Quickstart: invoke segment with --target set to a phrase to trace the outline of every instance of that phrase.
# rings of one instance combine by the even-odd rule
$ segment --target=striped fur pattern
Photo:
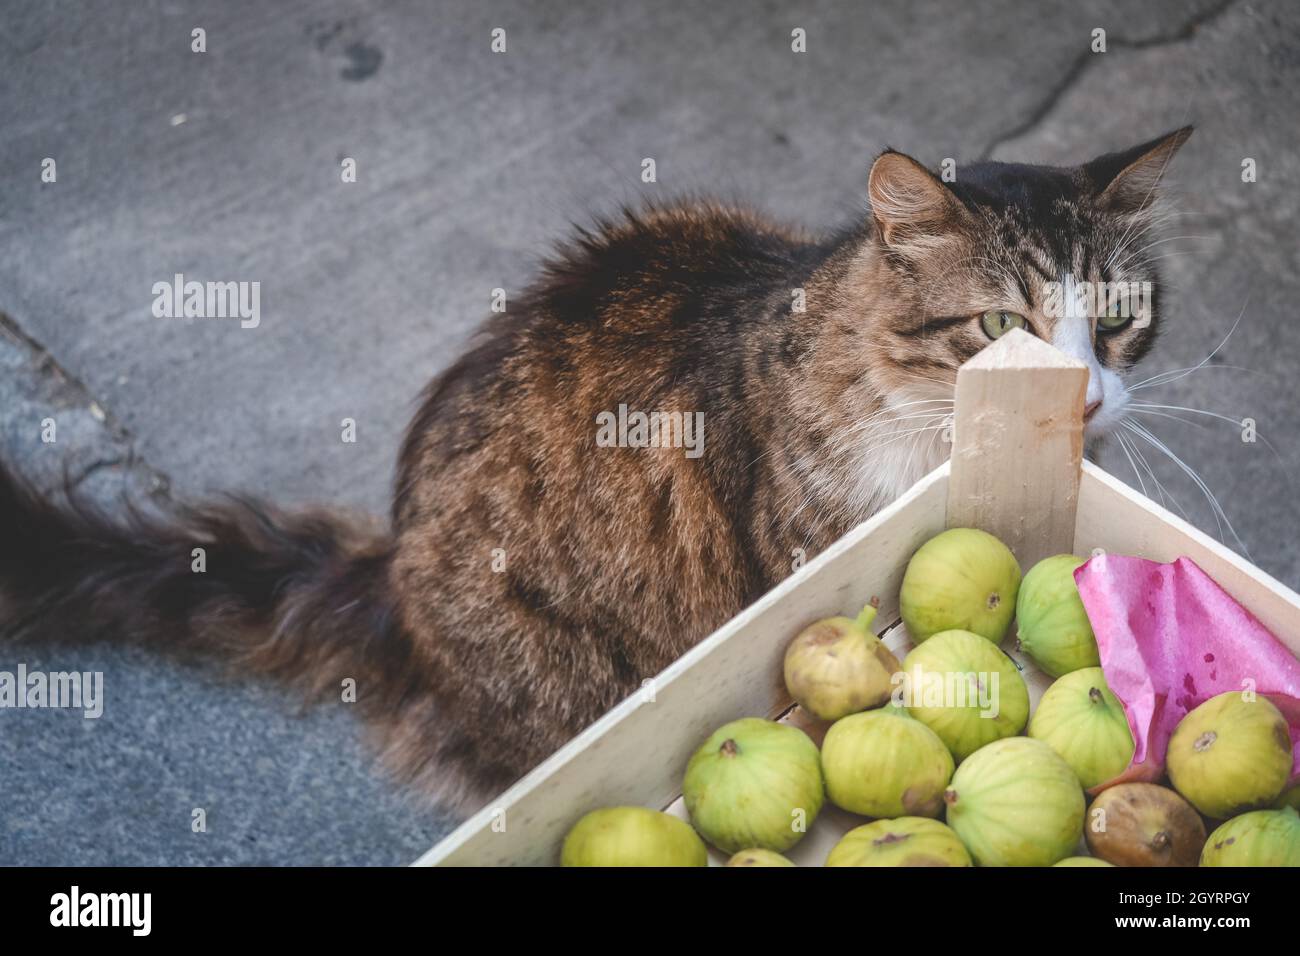
[[[241,499],[120,521],[45,500],[0,467],[0,583],[6,631],[142,642],[184,656],[216,657],[234,670],[289,681],[309,695],[330,697],[351,676],[382,751],[399,774],[459,810],[481,805],[781,579],[943,460],[956,368],[990,341],[979,316],[992,309],[1021,314],[1032,332],[1087,356],[1104,403],[1122,402],[1122,374],[1150,348],[1159,323],[1097,333],[1094,317],[1052,318],[1045,306],[1044,284],[1062,279],[1156,281],[1150,230],[1159,223],[1155,184],[1190,130],[1069,169],[986,162],[962,168],[946,183],[903,154],[887,150],[872,166],[867,190],[872,212],[839,233],[813,238],[744,210],[700,200],[648,207],[578,232],[504,316],[492,319],[466,354],[429,386],[402,449],[390,527],[367,532],[325,512],[293,516]],[[703,415],[703,451],[600,443],[597,422],[619,408]],[[191,547],[210,548],[205,574],[190,572]]]

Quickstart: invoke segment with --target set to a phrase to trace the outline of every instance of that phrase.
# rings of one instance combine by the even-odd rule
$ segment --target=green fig
[[[1074,671],[1056,680],[1043,695],[1029,723],[1028,734],[1049,744],[1075,771],[1086,790],[1116,778],[1130,766],[1135,750],[1135,743],[1122,706],[1106,684],[1101,667],[1092,667]]]
[[[1080,856],[1075,856],[1066,858],[1053,864],[1054,867],[1113,867],[1113,864],[1094,857]]]
[[[1205,844],[1200,861],[1202,867],[1300,867],[1300,816],[1294,808],[1252,811],[1227,821],[1211,833]]]
[[[953,528],[931,538],[911,558],[905,572],[900,593],[901,617],[913,642],[919,645],[937,633],[950,630],[968,630],[996,644],[1003,640],[1015,612],[1017,593],[1021,576],[1019,567],[1012,552],[994,536],[976,529]]]
[[[1091,854],[1120,866],[1151,867],[1196,867],[1206,837],[1205,826],[1199,813],[1182,797],[1168,788],[1145,782],[1131,782],[1117,785],[1102,792],[1089,808],[1085,838]]]
[[[1262,696],[1246,697],[1234,690],[1211,697],[1183,717],[1170,739],[1165,763],[1172,785],[1204,815],[1222,820],[1251,809],[1269,806],[1280,796],[1289,778],[1294,760],[1288,725],[1276,706]]]
[[[814,821],[824,802],[824,785],[818,748],[804,732],[794,727],[759,718],[745,718],[728,723],[713,733],[689,760],[683,784],[683,797],[692,822],[704,839],[729,854],[753,847],[783,852],[796,844]]]
[[[726,866],[731,867],[793,867],[797,865],[780,854],[760,848],[751,848],[736,853],[728,861]]]
[[[1079,594],[1072,572],[1086,562],[1070,553],[1042,559],[1023,578],[1017,595],[1016,614],[1019,646],[1044,673],[1058,678],[1078,669],[1100,666],[1099,652],[1091,624]]]
[[[850,715],[836,722],[826,734],[822,748],[822,764],[828,797],[835,805],[854,813],[872,817],[938,817],[943,810],[943,795],[954,770],[953,759],[941,739],[923,723],[891,713],[892,706],[880,710]]]
[[[912,650],[904,660],[901,690],[903,702],[912,716],[935,731],[958,762],[989,742],[1021,733],[1028,719],[1030,706],[1027,688],[1014,661],[992,643],[968,631],[955,630],[940,632]]]
[[[824,865],[831,867],[967,867],[972,865],[969,853],[952,829],[933,819],[906,816],[891,820],[879,820],[853,829],[846,833],[831,851]]]
[[[899,668],[898,660],[869,629],[877,613],[876,606],[868,605],[856,619],[837,617],[820,620],[801,631],[788,647],[784,660],[784,675],[786,686],[793,699],[814,716],[825,721],[833,721],[850,714],[878,707],[890,698],[893,686],[891,679]]]
[[[1081,838],[1085,806],[1083,792],[1076,775],[1059,755],[1043,742],[1025,737],[1013,737],[993,742],[973,754],[958,767],[945,796],[947,822],[963,842],[978,866],[1049,866],[1073,854]]]
[[[669,814],[642,807],[631,806],[599,809],[589,812],[574,825],[565,838],[561,852],[561,865],[565,867],[702,867],[707,865],[707,849],[697,834],[686,822]]]

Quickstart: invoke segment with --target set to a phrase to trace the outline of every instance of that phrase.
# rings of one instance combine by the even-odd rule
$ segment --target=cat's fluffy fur
[[[115,521],[81,507],[50,503],[0,467],[0,580],[8,630],[46,637],[110,638],[223,659],[232,669],[273,676],[334,700],[348,677],[394,768],[463,809],[483,803],[787,574],[795,553],[815,554],[940,461],[955,369],[988,341],[977,316],[987,309],[1009,309],[1027,317],[1035,334],[1054,338],[1037,289],[1066,268],[1086,278],[1155,278],[1141,253],[1114,276],[1115,251],[1146,234],[1155,179],[1189,132],[1185,130],[1069,170],[995,163],[966,167],[947,185],[902,154],[887,151],[874,163],[868,189],[872,212],[852,228],[825,240],[809,238],[747,211],[697,201],[630,212],[578,235],[468,353],[431,384],[402,450],[390,530],[364,531],[326,512],[291,516],[242,499]],[[619,407],[704,413],[704,454],[692,460],[679,448],[597,448],[596,415]],[[1095,354],[1106,369],[1124,371],[1150,346],[1154,325],[1095,338]],[[206,548],[206,572],[190,570],[194,547]],[[800,288],[807,308],[791,309]]]

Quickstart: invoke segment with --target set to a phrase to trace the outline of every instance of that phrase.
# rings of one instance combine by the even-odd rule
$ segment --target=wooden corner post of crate
[[[976,527],[996,535],[1012,549],[1024,569],[1045,557],[1073,551],[1083,446],[1083,412],[1089,372],[1085,365],[1023,330],[1014,329],[987,347],[960,368],[957,379],[947,515],[948,527]]]

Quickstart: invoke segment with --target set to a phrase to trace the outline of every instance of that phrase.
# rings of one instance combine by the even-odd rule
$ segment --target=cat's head
[[[1157,264],[1162,249],[1152,245],[1159,222],[1158,183],[1171,159],[1192,132],[1189,126],[1127,150],[1103,155],[1074,168],[990,162],[955,167],[954,175],[937,176],[905,154],[887,150],[874,162],[869,179],[872,224],[870,244],[877,282],[888,285],[888,297],[875,356],[877,379],[895,400],[934,394],[931,386],[950,391],[957,367],[994,339],[1014,327],[1022,327],[1089,365],[1086,434],[1095,438],[1120,422],[1129,399],[1123,376],[1150,349],[1159,327]]]

